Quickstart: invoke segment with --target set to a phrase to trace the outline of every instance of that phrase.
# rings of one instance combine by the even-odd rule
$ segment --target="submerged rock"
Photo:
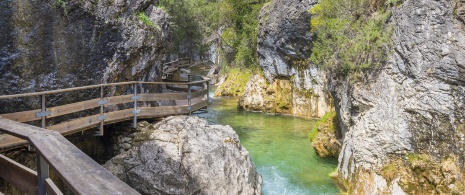
[[[145,125],[134,137],[135,142],[130,150],[123,152],[107,162],[104,166],[119,178],[143,194],[261,194],[262,178],[256,171],[255,166],[251,160],[249,154],[245,148],[241,146],[238,136],[230,126],[208,125],[207,121],[198,117],[174,116],[152,125]]]

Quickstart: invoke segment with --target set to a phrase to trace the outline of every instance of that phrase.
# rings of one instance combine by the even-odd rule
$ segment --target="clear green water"
[[[336,169],[337,159],[321,159],[315,153],[307,137],[307,135],[314,124],[314,120],[305,119],[288,116],[276,116],[259,113],[255,113],[242,111],[237,111],[237,98],[222,98],[218,99],[213,99],[212,103],[209,107],[208,113],[197,114],[205,118],[212,124],[230,125],[237,132],[240,137],[241,143],[250,152],[252,160],[256,164],[258,172],[263,176],[263,192],[265,195],[284,194],[296,194],[300,195],[311,194],[338,194],[338,189],[328,174]]]

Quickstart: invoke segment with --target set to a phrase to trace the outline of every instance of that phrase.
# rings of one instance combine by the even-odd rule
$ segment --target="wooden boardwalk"
[[[139,81],[129,82],[104,84],[32,93],[0,96],[0,99],[7,99],[29,97],[40,97],[41,108],[18,112],[0,114],[0,131],[4,133],[0,135],[0,149],[16,147],[27,144],[34,146],[38,155],[38,169],[37,173],[22,166],[0,154],[0,177],[4,179],[29,194],[61,194],[48,177],[48,169],[49,165],[56,169],[62,179],[75,194],[138,194],[137,192],[116,178],[62,136],[94,128],[99,126],[99,134],[103,135],[104,125],[127,120],[132,120],[135,128],[139,118],[149,118],[164,117],[173,115],[190,114],[195,111],[208,106],[208,85],[209,79],[202,79],[197,81],[137,82]],[[46,98],[52,96],[69,92],[80,91],[89,89],[100,89],[100,98],[91,99],[52,107],[46,107]],[[160,85],[172,91],[167,93],[140,93],[144,87],[152,85]],[[133,92],[114,96],[105,96],[104,91],[116,87],[125,87]],[[98,114],[92,114],[75,118],[68,118],[72,113],[93,110],[99,110]],[[176,104],[169,106],[147,106],[149,102],[157,102],[160,101],[170,101]],[[23,123],[27,122],[34,122],[38,125],[40,120],[40,128]],[[66,115],[66,121],[53,121]],[[119,106],[125,109],[114,109]]]

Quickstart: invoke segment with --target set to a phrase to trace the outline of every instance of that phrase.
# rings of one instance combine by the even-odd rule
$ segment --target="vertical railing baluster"
[[[46,108],[46,95],[42,95],[41,98],[41,114],[42,112],[41,117],[41,127],[44,128],[46,127],[46,118],[45,114]]]
[[[189,116],[191,116],[192,112],[192,91],[191,86],[192,85],[188,84],[188,106]]]
[[[134,114],[133,123],[133,127],[136,128],[137,128],[137,115],[139,112],[139,110],[137,110],[137,101],[139,98],[137,91],[137,84],[135,84],[133,85],[134,91],[134,95],[132,99],[134,100],[134,105],[133,116]]]
[[[36,154],[37,156],[37,165],[38,183],[38,195],[45,195],[46,193],[46,179],[49,178],[49,166],[48,164],[42,156],[37,152]]]
[[[101,86],[100,89],[100,94],[101,102],[99,103],[100,105],[100,116],[103,116],[104,108],[104,103],[105,103],[103,98],[104,90],[103,86]],[[103,136],[104,134],[104,120],[101,120],[100,123],[100,127],[99,132],[100,136]]]
[[[208,106],[210,102],[209,92],[210,88],[209,83],[211,82],[209,81],[206,82],[207,86],[207,113],[208,111]]]

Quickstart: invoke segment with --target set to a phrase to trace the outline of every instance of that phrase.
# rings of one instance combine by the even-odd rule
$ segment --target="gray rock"
[[[310,23],[311,15],[308,11],[317,1],[310,0],[300,1],[276,0],[265,5],[260,12],[259,30],[257,44],[257,49],[259,56],[260,65],[266,78],[271,83],[275,77],[290,77],[296,74],[297,70],[292,65],[293,61],[304,60],[310,57],[311,53],[311,47],[312,35],[310,32]]]
[[[256,171],[255,166],[250,159],[249,153],[241,146],[237,135],[231,127],[218,125],[208,125],[207,121],[198,117],[174,116],[159,122],[153,127],[142,129],[141,134],[147,134],[146,141],[142,141],[140,145],[120,154],[109,161],[104,165],[108,170],[143,194],[261,194],[261,177]]]
[[[266,4],[262,9],[260,13],[257,46],[257,51],[259,55],[259,62],[266,81],[258,77],[254,77],[248,83],[240,106],[247,110],[271,112],[277,112],[301,116],[314,117],[320,117],[332,109],[330,94],[325,90],[327,81],[325,70],[321,70],[305,61],[311,56],[312,35],[310,31],[310,23],[311,15],[308,11],[317,1],[310,0],[302,1],[298,1],[276,0]],[[285,109],[281,112],[279,107],[274,109],[272,104],[279,104],[275,94],[266,89],[281,85],[274,80],[287,80],[292,83],[290,90],[287,95],[292,94],[290,106],[290,110]]]
[[[168,24],[165,13],[151,4],[155,1],[148,0],[126,1],[101,0],[97,1],[89,0],[47,1],[19,0],[6,0],[0,2],[0,81],[4,87],[0,87],[0,95],[40,91],[119,81],[136,80],[142,80],[151,81],[159,79],[162,60],[165,58],[168,38]],[[38,102],[37,98],[19,99],[11,101],[1,101],[0,105],[9,105],[0,111],[5,112],[35,109]],[[82,91],[75,95],[49,97],[47,102],[48,106],[90,98],[99,95],[94,91]],[[154,27],[147,26],[138,18],[137,13],[145,13],[155,25],[159,25],[159,31]]]
[[[427,0],[423,1],[407,0],[393,10],[391,19],[394,30],[393,42],[394,48],[390,60],[379,69],[366,75],[363,82],[355,83],[339,78],[332,78],[331,88],[342,129],[345,136],[341,154],[339,156],[339,171],[345,179],[354,179],[355,188],[362,189],[363,193],[369,194],[396,189],[399,193],[397,181],[389,183],[374,172],[369,172],[376,182],[372,182],[369,186],[364,179],[356,174],[361,174],[360,169],[369,170],[374,170],[388,163],[394,157],[404,157],[408,153],[421,153],[431,155],[439,162],[449,156],[458,156],[460,164],[465,161],[463,153],[464,148],[465,100],[465,63],[463,56],[465,52],[465,35],[463,23],[453,17],[453,6],[450,1],[442,0]]]

